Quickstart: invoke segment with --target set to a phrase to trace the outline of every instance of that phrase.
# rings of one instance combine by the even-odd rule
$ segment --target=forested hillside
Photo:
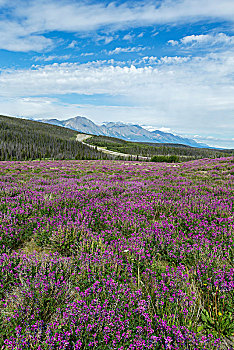
[[[206,148],[197,148],[183,145],[175,144],[148,143],[136,142],[131,142],[115,138],[103,136],[93,136],[84,142],[101,147],[104,147],[112,151],[120,152],[129,154],[142,156],[146,157],[150,157],[154,161],[163,161],[163,158],[160,156],[165,156],[165,161],[168,160],[167,156],[177,156],[177,161],[184,161],[196,159],[207,158],[217,158],[227,156],[234,155],[234,150],[222,150]]]
[[[113,155],[109,155],[88,146],[80,142],[76,142],[77,131],[67,128],[49,124],[19,118],[0,116],[0,160],[23,160],[46,159],[110,159],[118,159]],[[226,150],[204,149],[174,144],[153,144],[137,142],[131,142],[111,137],[101,136],[93,136],[85,141],[85,143],[101,147],[105,147],[109,150],[127,154],[148,157],[157,162],[184,161],[202,158],[213,158],[234,155],[234,150]],[[177,157],[171,160],[170,156]]]
[[[17,160],[50,159],[111,159],[112,157],[104,154],[83,144],[76,141],[77,132],[73,130],[61,127],[23,119],[3,116],[0,116],[0,160]]]

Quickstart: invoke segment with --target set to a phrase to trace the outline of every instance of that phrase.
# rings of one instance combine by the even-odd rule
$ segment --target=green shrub
[[[180,161],[180,157],[176,155],[172,155],[168,156],[164,155],[156,155],[151,158],[151,162],[162,162],[173,163],[178,162]]]

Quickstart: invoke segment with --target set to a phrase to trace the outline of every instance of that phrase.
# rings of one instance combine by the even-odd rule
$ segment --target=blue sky
[[[78,115],[85,116],[99,124],[105,121],[120,121],[134,123],[193,138],[198,141],[217,147],[234,148],[234,0],[196,0],[122,1],[34,0],[0,0],[0,114],[25,117],[66,119]]]

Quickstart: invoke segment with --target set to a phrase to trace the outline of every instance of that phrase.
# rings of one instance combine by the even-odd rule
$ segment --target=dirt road
[[[81,142],[82,142],[87,139],[91,137],[92,137],[92,135],[82,134],[78,134],[76,138],[76,141]]]
[[[92,145],[85,143],[84,141],[92,137],[92,135],[82,134],[78,134],[76,138],[76,140],[86,145],[91,148],[95,149],[96,148],[97,150],[102,152],[108,154],[118,157],[128,158],[130,157],[135,160],[139,159],[140,160],[150,160],[150,157],[139,156],[135,155],[127,154],[113,151],[106,149],[105,148]]]

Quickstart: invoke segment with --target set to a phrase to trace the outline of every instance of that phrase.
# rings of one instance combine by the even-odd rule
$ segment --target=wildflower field
[[[233,313],[233,294],[234,168],[234,157],[215,159],[206,159],[178,164],[166,164],[114,161],[50,161],[0,162],[0,349],[116,349],[120,350],[131,349],[233,349],[234,318]]]

